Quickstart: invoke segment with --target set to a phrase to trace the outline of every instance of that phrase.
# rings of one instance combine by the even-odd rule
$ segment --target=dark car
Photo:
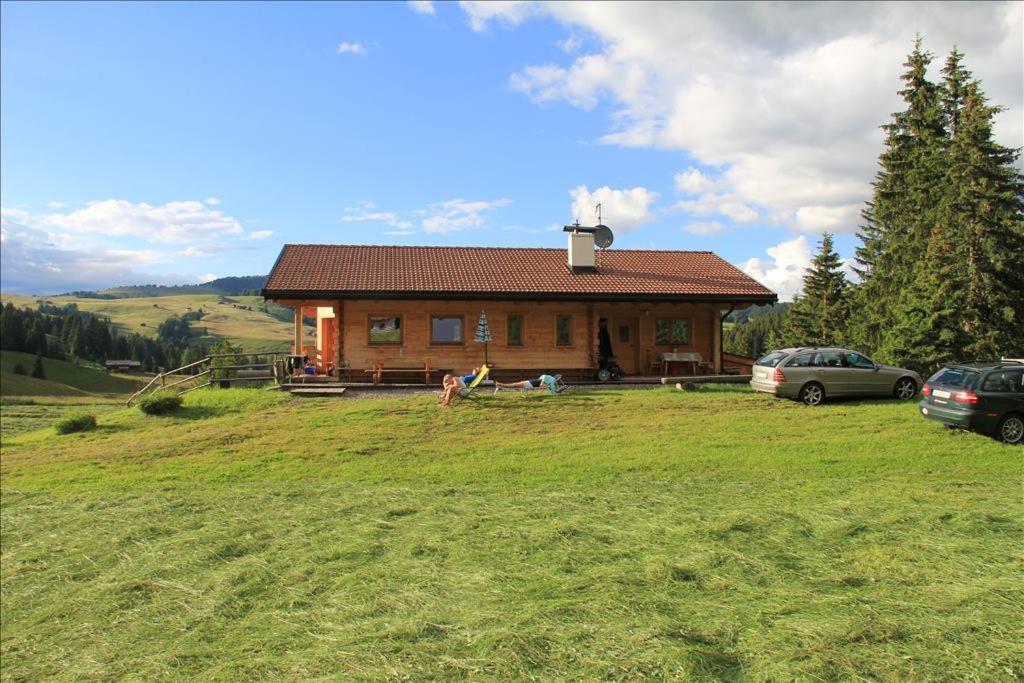
[[[956,364],[946,366],[930,377],[922,388],[919,407],[923,416],[952,428],[966,429],[993,436],[1007,443],[1020,444],[1024,439],[1024,363],[1016,361]]]

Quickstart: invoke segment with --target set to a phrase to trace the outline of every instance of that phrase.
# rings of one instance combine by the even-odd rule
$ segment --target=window
[[[787,363],[787,367],[807,367],[811,366],[812,354],[810,353],[803,353],[795,356]]]
[[[814,367],[831,367],[838,368],[842,367],[841,356],[840,352],[836,351],[826,351],[824,352],[819,352],[815,355],[813,363]]]
[[[396,344],[400,345],[402,342],[401,316],[370,316],[368,327],[368,344]]]
[[[843,356],[845,360],[847,367],[855,369],[863,369],[874,370],[875,366],[871,360],[858,353],[852,352],[845,352]]]
[[[755,365],[765,367],[775,367],[784,359],[789,355],[785,352],[773,352],[756,361]]]
[[[568,315],[556,315],[555,326],[555,342],[557,346],[568,346],[572,344],[572,316]]]
[[[976,382],[978,377],[978,373],[973,371],[959,368],[944,368],[933,375],[926,382],[930,384],[939,384],[947,387],[951,387],[961,389],[972,389]]]
[[[1021,370],[1004,370],[990,373],[985,379],[982,385],[982,391],[1002,392],[1011,393],[1019,390],[1021,379]]]
[[[620,325],[618,329],[618,335],[620,343],[629,343],[630,339],[630,325]]]
[[[519,346],[523,344],[523,324],[524,320],[523,315],[515,314],[507,316],[507,340],[506,342],[508,346]]]
[[[463,320],[462,316],[431,316],[431,333],[430,344],[462,344],[463,338],[462,334]]]
[[[655,320],[655,343],[658,345],[688,345],[690,342],[690,325],[688,319],[676,319],[660,318]]]

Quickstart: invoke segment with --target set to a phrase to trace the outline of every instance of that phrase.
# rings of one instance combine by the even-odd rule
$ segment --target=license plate
[[[934,390],[932,395],[938,398],[950,398],[951,394],[949,391],[939,390]]]

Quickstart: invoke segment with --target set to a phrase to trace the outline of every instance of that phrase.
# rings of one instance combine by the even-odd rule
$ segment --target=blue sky
[[[956,41],[996,102],[1013,107],[999,122],[1004,143],[1020,145],[1021,4],[928,5],[923,13],[905,5],[792,6],[769,12],[755,5],[689,5],[476,3],[182,3],[178,4],[4,3],[2,18],[2,113],[3,289],[43,293],[143,282],[183,282],[219,276],[266,273],[284,242],[563,246],[561,226],[578,216],[584,223],[598,200],[621,248],[711,249],[787,296],[794,288],[822,229],[836,231],[843,256],[852,256],[857,210],[867,195],[880,140],[877,128],[895,108],[900,64],[917,29],[940,59]]]

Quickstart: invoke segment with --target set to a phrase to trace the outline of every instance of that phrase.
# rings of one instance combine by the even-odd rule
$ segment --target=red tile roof
[[[271,298],[303,298],[321,296],[392,298],[430,298],[434,296],[475,298],[622,299],[714,299],[767,302],[776,300],[775,294],[715,254],[704,251],[611,250],[595,252],[596,273],[571,273],[567,267],[567,249],[547,248],[433,247],[399,246],[315,245],[285,244],[264,288],[264,296]]]

